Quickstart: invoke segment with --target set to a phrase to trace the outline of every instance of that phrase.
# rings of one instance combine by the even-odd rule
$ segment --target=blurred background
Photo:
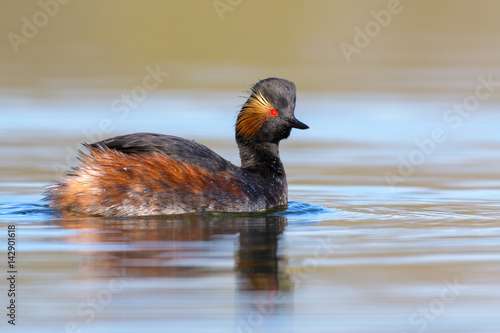
[[[0,16],[0,94],[6,96],[19,95],[36,98],[50,98],[59,96],[61,91],[68,93],[81,90],[101,95],[112,89],[131,89],[144,77],[146,66],[159,66],[170,75],[156,89],[234,89],[240,92],[259,79],[271,76],[285,77],[295,82],[300,91],[422,93],[462,93],[475,87],[478,75],[495,72],[500,64],[499,22],[500,2],[493,0],[476,2],[464,0],[338,1],[285,1],[207,0],[194,3],[189,1],[71,0],[13,1],[3,1]],[[349,52],[349,57],[342,49],[342,44]]]

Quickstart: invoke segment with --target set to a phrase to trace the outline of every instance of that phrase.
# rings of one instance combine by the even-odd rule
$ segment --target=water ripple
[[[0,203],[0,219],[5,220],[24,220],[31,221],[35,218],[50,218],[60,213],[57,211],[49,208],[47,204],[37,203]]]

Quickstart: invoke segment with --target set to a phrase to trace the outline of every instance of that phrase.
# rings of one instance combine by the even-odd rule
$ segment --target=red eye
[[[277,110],[273,109],[270,110],[270,115],[273,116],[277,116],[278,114]]]

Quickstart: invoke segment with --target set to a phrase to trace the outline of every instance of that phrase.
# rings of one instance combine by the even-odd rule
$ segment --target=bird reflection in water
[[[82,255],[83,259],[81,264],[82,278],[113,276],[117,272],[130,278],[151,277],[204,277],[225,268],[213,267],[210,263],[202,263],[207,259],[212,259],[209,253],[214,249],[206,244],[221,243],[221,238],[225,235],[235,235],[239,233],[235,253],[231,247],[217,247],[217,256],[234,256],[235,268],[240,290],[278,290],[291,288],[291,279],[285,271],[286,263],[279,251],[280,238],[287,224],[286,218],[282,216],[255,214],[187,214],[149,218],[112,218],[65,216],[58,221],[63,228],[78,231],[68,236],[68,242],[96,245]],[[232,253],[220,254],[223,249],[227,249]]]

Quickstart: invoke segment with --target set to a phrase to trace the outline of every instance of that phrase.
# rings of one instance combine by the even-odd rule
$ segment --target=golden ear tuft
[[[271,102],[264,96],[260,93],[254,91],[247,101],[238,115],[236,123],[236,132],[237,136],[247,139],[254,137],[259,131],[264,123],[271,117],[270,110],[275,109]]]

